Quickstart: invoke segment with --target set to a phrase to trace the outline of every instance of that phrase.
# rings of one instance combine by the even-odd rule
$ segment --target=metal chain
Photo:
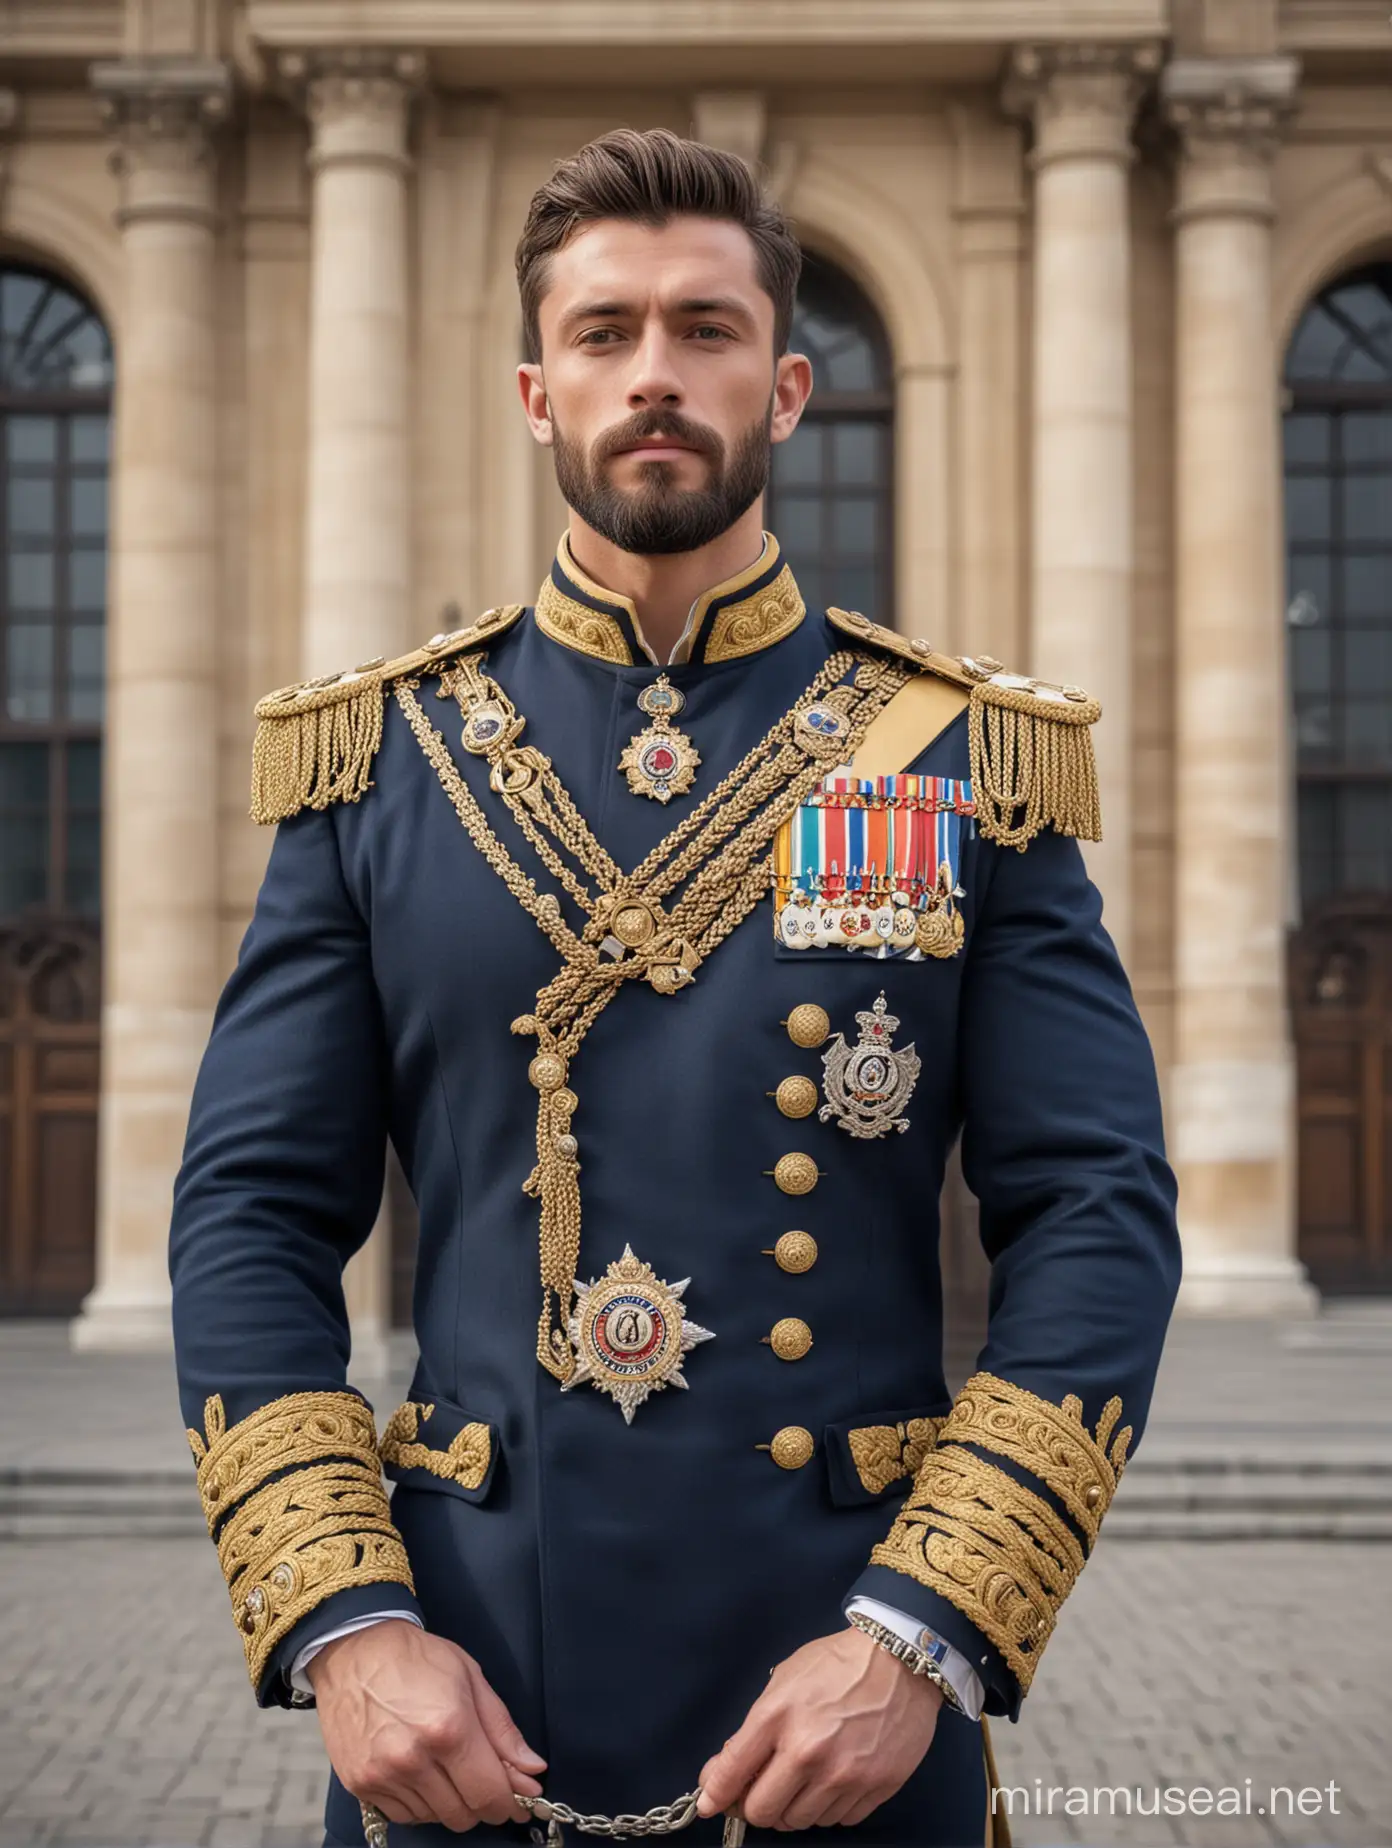
[[[670,1803],[657,1805],[640,1814],[621,1813],[612,1817],[600,1813],[590,1814],[581,1813],[564,1804],[541,1797],[518,1796],[516,1800],[540,1821],[546,1822],[554,1818],[557,1822],[575,1827],[583,1833],[615,1838],[673,1833],[687,1826],[695,1817],[700,1791],[698,1787]]]
[[[655,1806],[640,1814],[621,1813],[612,1817],[598,1813],[585,1815],[560,1802],[513,1793],[515,1801],[539,1821],[548,1824],[546,1841],[562,1842],[558,1824],[566,1824],[584,1833],[614,1839],[674,1833],[684,1829],[696,1817],[700,1786],[672,1802]],[[380,1810],[365,1801],[360,1805],[367,1848],[388,1848],[387,1820]],[[727,1814],[721,1848],[742,1848],[745,1832],[743,1818]]]
[[[778,829],[835,764],[849,760],[872,721],[910,676],[911,670],[844,650],[832,655],[798,701],[700,804],[627,876],[601,845],[543,752],[518,742],[526,723],[499,684],[483,671],[483,654],[465,655],[441,676],[440,695],[455,697],[464,718],[464,749],[487,760],[490,779],[526,840],[587,918],[578,935],[565,921],[557,896],[540,892],[503,845],[416,697],[419,679],[398,680],[393,692],[474,845],[557,948],[563,966],[537,996],[533,1011],[513,1021],[513,1031],[538,1038],[528,1074],[538,1094],[537,1159],[523,1190],[540,1201],[539,1266],[543,1293],[537,1340],[538,1362],[564,1384],[577,1365],[568,1334],[581,1232],[578,1145],[570,1125],[579,1100],[567,1083],[571,1061],[597,1017],[626,981],[641,979],[668,995],[689,984],[701,963],[757,905],[768,881],[768,850]],[[829,737],[799,720],[818,703],[845,719]],[[563,853],[595,883],[592,892],[574,875]],[[668,909],[661,901],[687,878],[687,888]]]

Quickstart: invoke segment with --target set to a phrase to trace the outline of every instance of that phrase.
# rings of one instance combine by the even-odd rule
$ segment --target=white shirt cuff
[[[386,1621],[401,1620],[423,1628],[421,1621],[413,1611],[390,1610],[366,1614],[346,1621],[304,1645],[297,1653],[290,1667],[289,1680],[292,1689],[299,1694],[313,1696],[313,1687],[304,1671],[322,1649],[332,1642],[348,1635]]]
[[[858,1594],[845,1606],[846,1614],[858,1612],[877,1621],[893,1631],[897,1636],[930,1656],[958,1697],[965,1715],[972,1720],[980,1720],[985,1696],[980,1677],[965,1656],[917,1619],[879,1600]]]

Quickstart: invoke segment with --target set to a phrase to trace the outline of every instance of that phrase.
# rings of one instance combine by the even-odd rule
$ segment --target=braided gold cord
[[[626,876],[601,845],[544,753],[517,743],[525,724],[504,692],[483,670],[483,655],[463,656],[441,677],[440,696],[454,696],[465,719],[464,748],[488,761],[491,787],[501,796],[524,838],[587,919],[578,935],[564,921],[556,895],[540,892],[497,837],[440,735],[419,705],[417,679],[398,680],[393,690],[413,732],[476,848],[555,946],[563,966],[537,994],[534,1011],[513,1022],[513,1032],[537,1036],[538,1050],[529,1070],[538,1095],[536,1162],[523,1187],[539,1204],[539,1266],[542,1294],[536,1350],[539,1363],[564,1384],[577,1364],[567,1333],[582,1235],[578,1147],[570,1125],[579,1100],[567,1083],[571,1061],[602,1010],[625,983],[644,978],[660,993],[680,992],[699,965],[753,910],[769,886],[768,850],[779,827],[838,761],[848,761],[875,716],[909,678],[911,670],[842,651],[832,656],[798,701],[695,808]],[[800,714],[819,700],[843,712],[849,729],[829,747],[797,729]],[[470,731],[471,717],[486,703],[492,725],[486,741]],[[687,888],[668,911],[661,902],[688,878]],[[579,867],[593,885],[576,877],[568,861]],[[854,684],[838,685],[854,667]]]

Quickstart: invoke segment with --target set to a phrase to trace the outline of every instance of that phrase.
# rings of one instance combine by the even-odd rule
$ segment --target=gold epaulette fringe
[[[1053,684],[1006,672],[992,657],[948,656],[933,650],[925,640],[903,636],[856,612],[829,608],[828,619],[843,632],[886,649],[929,673],[969,690],[969,748],[977,825],[984,839],[1022,849],[1047,825],[1062,834],[1093,841],[1101,840],[1101,815],[1095,759],[1089,728],[1101,715],[1100,703],[1077,686]]]
[[[274,824],[305,809],[322,810],[335,801],[357,801],[371,785],[372,766],[382,738],[385,689],[389,683],[433,669],[437,663],[507,629],[521,616],[524,605],[508,605],[489,610],[471,626],[436,635],[418,649],[390,661],[381,656],[340,674],[321,677],[271,693],[257,703],[250,814],[258,824]]]
[[[1076,687],[1054,688],[1016,676],[998,674],[972,688],[968,722],[971,773],[977,825],[984,838],[1022,850],[1046,825],[1062,834],[1092,841],[1101,840],[1101,817],[1096,765],[1089,727],[1100,717],[1100,703]]]

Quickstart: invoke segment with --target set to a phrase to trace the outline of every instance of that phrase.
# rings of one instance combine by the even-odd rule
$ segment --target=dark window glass
[[[49,754],[45,745],[0,742],[0,917],[45,902],[47,893]]]
[[[111,345],[96,312],[64,283],[34,268],[0,265],[0,920],[31,908],[95,917],[99,909],[101,731],[104,679]]]
[[[801,424],[790,440],[774,449],[767,518],[811,608],[832,604],[857,609],[889,624],[893,619],[892,499],[893,389],[887,341],[875,310],[848,277],[829,265],[809,256],[805,261],[791,337],[791,349],[806,354],[813,366],[814,390]]]
[[[1286,362],[1287,411],[1284,420],[1288,638],[1298,796],[1299,861],[1302,895],[1307,906],[1343,893],[1392,891],[1392,265],[1380,263],[1335,281],[1307,310],[1292,339]]]

